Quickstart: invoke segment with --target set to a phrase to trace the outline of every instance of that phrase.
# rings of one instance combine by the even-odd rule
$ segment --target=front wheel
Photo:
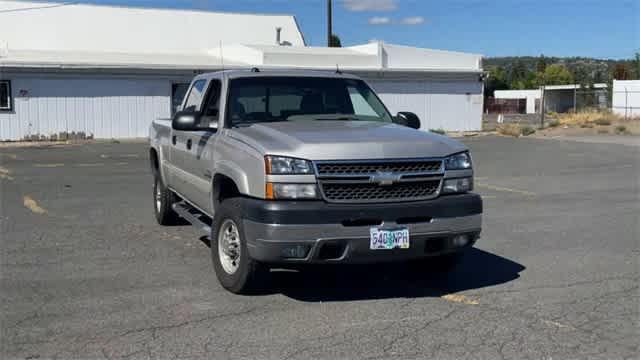
[[[244,294],[258,290],[264,283],[268,269],[262,264],[249,257],[247,246],[247,240],[245,236],[241,214],[242,198],[231,198],[223,201],[215,211],[211,232],[211,250],[213,265],[218,279],[223,287],[233,293]]]

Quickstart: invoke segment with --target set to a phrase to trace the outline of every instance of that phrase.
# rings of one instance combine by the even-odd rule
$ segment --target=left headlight
[[[265,158],[265,164],[266,174],[273,175],[294,174],[303,175],[314,174],[313,167],[310,161],[306,160],[287,157],[266,155]]]
[[[457,170],[472,169],[472,163],[470,153],[466,152],[455,154],[450,156],[445,159],[445,170]]]

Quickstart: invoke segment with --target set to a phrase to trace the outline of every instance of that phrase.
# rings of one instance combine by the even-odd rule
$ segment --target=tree
[[[613,70],[613,74],[612,75],[615,80],[629,80],[631,79],[631,75],[629,67],[624,63],[619,63],[617,64],[616,64]]]
[[[633,60],[635,72],[635,79],[640,79],[640,52],[636,52],[635,55],[635,59]]]
[[[509,83],[511,89],[525,89],[527,84],[526,83],[528,72],[528,70],[524,63],[518,59],[516,59],[511,69],[509,76]]]
[[[330,47],[342,47],[341,42],[341,41],[338,35],[334,34],[332,34],[330,38],[329,48]]]
[[[536,68],[537,72],[542,73],[546,70],[547,64],[545,56],[542,54],[541,54],[537,61],[536,66]]]
[[[507,79],[507,74],[505,70],[501,67],[498,67],[489,69],[489,75],[485,87],[485,96],[494,96],[494,90],[504,90],[509,89],[509,83]]]
[[[571,73],[564,65],[558,64],[554,64],[547,67],[544,72],[537,74],[535,82],[539,85],[561,85],[572,84],[574,81],[573,75]]]

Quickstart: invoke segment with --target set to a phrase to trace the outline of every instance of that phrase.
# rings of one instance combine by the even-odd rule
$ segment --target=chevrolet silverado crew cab
[[[261,275],[271,268],[312,264],[373,263],[392,261],[412,261],[452,263],[479,238],[481,227],[482,201],[479,195],[472,193],[473,183],[472,159],[466,146],[447,137],[419,130],[420,120],[413,113],[401,112],[393,116],[369,86],[356,76],[334,72],[253,69],[226,71],[198,75],[194,78],[179,110],[172,119],[154,121],[150,128],[150,157],[154,180],[154,207],[157,221],[164,226],[183,218],[209,232],[212,260],[217,277],[224,288],[236,293],[248,292],[261,284]]]

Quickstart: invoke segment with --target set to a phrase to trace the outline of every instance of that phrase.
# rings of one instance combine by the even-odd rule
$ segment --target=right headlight
[[[445,159],[445,170],[457,170],[472,169],[472,163],[470,154],[467,152],[464,152],[456,154],[450,156]]]
[[[265,155],[265,169],[267,174],[278,175],[292,174],[293,175],[308,175],[314,173],[313,167],[310,161],[301,159],[279,156]]]

